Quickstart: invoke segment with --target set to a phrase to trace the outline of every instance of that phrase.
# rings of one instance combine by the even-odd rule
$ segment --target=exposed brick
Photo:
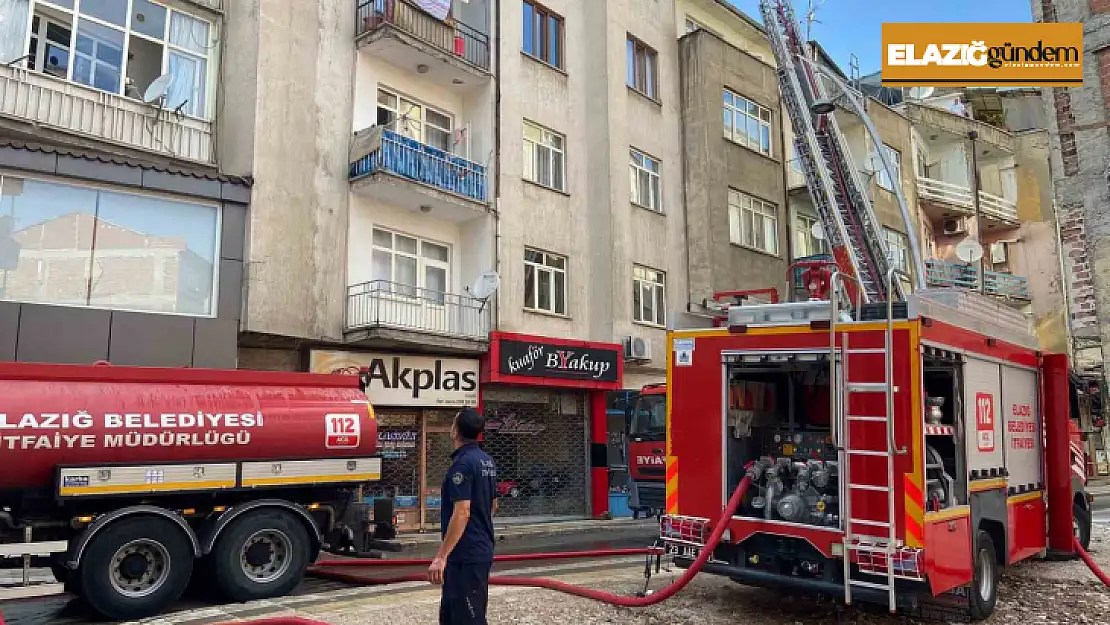
[[[1072,133],[1060,133],[1061,152],[1063,163],[1064,175],[1069,177],[1078,174],[1079,170],[1079,164],[1078,153],[1076,148],[1075,135]]]
[[[1110,49],[1104,48],[1097,53],[1097,57],[1101,82],[1101,89],[1104,106],[1110,106]],[[1106,4],[1104,11],[1110,12],[1110,0],[1100,0]]]
[[[1054,106],[1060,132],[1068,132],[1075,124],[1075,120],[1071,103],[1071,95],[1067,88],[1058,87],[1053,89]]]
[[[1094,14],[1105,13],[1110,12],[1110,0],[1089,0],[1089,5],[1091,13]]]

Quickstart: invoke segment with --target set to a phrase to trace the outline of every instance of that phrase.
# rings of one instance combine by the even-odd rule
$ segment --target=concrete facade
[[[1110,337],[1110,214],[1105,209],[1110,203],[1110,169],[1110,136],[1107,132],[1110,83],[1110,6],[1100,1],[1031,0],[1034,21],[1046,22],[1082,22],[1084,26],[1084,83],[1082,87],[1044,89],[1043,100],[1047,116],[1057,219],[1059,223],[1068,306],[1070,331],[1077,361],[1083,369],[1104,371],[1105,347]]]

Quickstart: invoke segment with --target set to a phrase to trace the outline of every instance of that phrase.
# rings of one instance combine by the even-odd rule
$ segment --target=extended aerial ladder
[[[891,611],[896,611],[896,559],[904,547],[896,534],[894,514],[894,455],[906,453],[894,446],[893,397],[891,359],[893,302],[905,300],[905,283],[900,278],[911,278],[916,289],[925,286],[921,260],[912,220],[900,189],[894,185],[909,241],[912,260],[909,274],[894,266],[883,231],[833,112],[837,110],[823,77],[851,103],[875,142],[876,134],[864,107],[850,89],[811,59],[791,5],[787,0],[760,0],[763,19],[776,60],[783,106],[789,114],[795,135],[794,145],[817,213],[837,267],[829,294],[832,306],[830,333],[831,414],[836,425],[844,532],[843,578],[845,602],[851,603],[853,587],[885,590]],[[878,369],[875,350],[850,347],[846,332],[837,346],[838,302],[853,306],[856,319],[862,319],[862,305],[885,303],[887,321],[886,344],[881,355],[883,372],[877,380],[866,373]],[[851,511],[854,495],[863,491],[887,492],[889,516],[884,520],[854,518]],[[867,456],[885,458],[887,467],[886,485],[852,481],[852,459]],[[886,424],[886,444],[875,447],[849,440],[850,422]],[[845,414],[853,396],[862,393],[884,393],[886,408],[873,414]],[[881,582],[864,579],[852,570],[853,555],[860,561],[885,560],[886,579]],[[880,149],[876,149],[881,167],[890,173],[890,165]],[[866,531],[853,531],[853,526],[866,527]]]

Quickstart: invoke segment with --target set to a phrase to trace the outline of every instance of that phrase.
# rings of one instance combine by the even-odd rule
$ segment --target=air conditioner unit
[[[624,356],[626,360],[651,360],[651,344],[650,339],[640,338],[642,337],[627,336],[624,341]]]
[[[946,235],[952,235],[967,233],[967,226],[964,219],[946,219],[943,223],[943,233]]]

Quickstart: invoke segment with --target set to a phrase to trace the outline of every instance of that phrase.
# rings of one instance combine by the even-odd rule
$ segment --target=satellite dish
[[[171,73],[166,73],[157,78],[148,86],[143,95],[143,101],[149,104],[153,103],[161,98],[165,97],[168,92],[173,77]]]
[[[500,282],[499,275],[496,271],[486,271],[481,274],[470,288],[471,297],[481,300],[486,300],[496,292],[499,287]]]
[[[956,247],[955,251],[957,258],[964,262],[971,263],[977,262],[981,260],[983,256],[983,247],[979,242],[974,239],[969,237],[960,242]]]
[[[921,100],[930,97],[935,92],[935,88],[931,86],[914,86],[906,89],[905,93],[906,97],[910,99]]]
[[[814,222],[810,230],[811,234],[815,239],[820,240],[824,240],[826,239],[824,228],[820,222]]]

